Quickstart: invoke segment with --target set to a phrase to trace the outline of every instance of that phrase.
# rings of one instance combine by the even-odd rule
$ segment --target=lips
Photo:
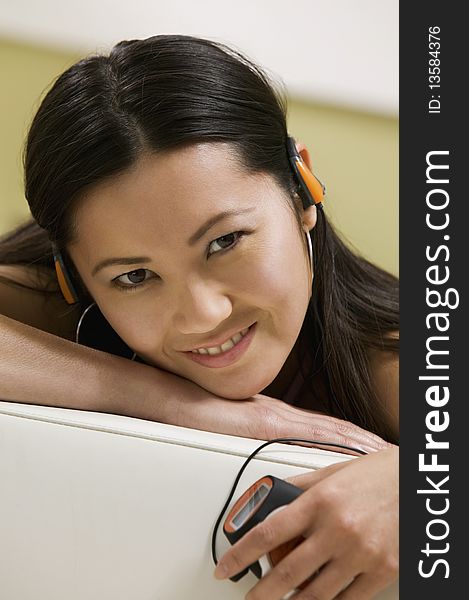
[[[228,366],[238,361],[247,350],[255,334],[257,322],[248,328],[247,332],[241,338],[237,343],[225,351],[213,354],[207,353],[194,352],[193,350],[182,352],[183,355],[195,362],[207,367],[218,368]]]
[[[232,336],[222,344],[218,345],[208,346],[204,346],[191,351],[195,353],[215,355],[229,350],[238,343],[249,331],[249,326],[237,333]]]

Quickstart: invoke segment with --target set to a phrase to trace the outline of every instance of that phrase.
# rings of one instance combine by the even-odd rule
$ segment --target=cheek
[[[146,354],[149,351],[154,351],[159,347],[164,334],[163,319],[159,317],[163,314],[161,307],[155,311],[155,306],[154,302],[142,305],[141,301],[136,298],[132,301],[131,299],[124,299],[122,303],[118,301],[108,302],[100,308],[106,319],[121,338],[133,349],[138,353]],[[145,307],[149,304],[148,308]]]
[[[266,307],[278,307],[283,304],[286,312],[303,304],[303,300],[309,300],[309,277],[308,266],[298,233],[295,237],[276,235],[274,241],[269,240],[250,248],[243,260],[239,269],[232,278],[233,289],[252,298],[253,302],[257,301]]]
[[[217,271],[217,278],[224,283],[226,293],[233,299],[233,314],[236,318],[240,313],[255,316],[257,311],[268,313],[279,335],[290,338],[301,327],[308,301],[310,291],[308,265],[298,232],[294,237],[290,231],[278,231],[265,239],[259,240],[244,247],[227,261],[227,266]],[[99,302],[103,314],[113,328],[125,342],[142,356],[163,357],[164,341],[171,332],[171,316],[174,311],[174,303],[167,303],[168,299],[163,295],[156,298],[149,289],[148,293],[124,294],[122,298],[114,292],[110,298],[102,298]]]

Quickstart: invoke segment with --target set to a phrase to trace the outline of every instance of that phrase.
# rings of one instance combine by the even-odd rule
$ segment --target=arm
[[[328,416],[294,408],[278,400],[260,395],[241,401],[227,400],[214,395],[190,381],[168,372],[85,347],[0,315],[0,396],[3,400],[118,414],[192,428],[263,440],[286,436],[318,439],[350,445],[372,451],[388,446],[381,439],[349,423]]]
[[[72,343],[76,319],[61,298],[52,298],[45,303],[43,295],[38,292],[0,283],[0,397],[4,400],[118,414],[203,430],[264,440],[280,437],[299,437],[344,444],[374,451],[387,446],[381,439],[345,421],[289,406],[281,401],[261,395],[242,401],[227,400],[214,395],[188,380],[163,370],[134,362]],[[22,283],[35,284],[30,279]]]
[[[179,396],[189,393],[190,383],[171,374],[82,346],[4,316],[0,314],[0,397],[4,400],[94,411],[114,413],[141,418],[171,422],[171,415],[164,410]],[[165,402],[156,402],[155,397],[166,398]]]

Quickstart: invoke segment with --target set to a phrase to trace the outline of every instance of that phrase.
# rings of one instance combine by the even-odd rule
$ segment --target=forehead
[[[100,241],[105,245],[131,239],[154,243],[156,235],[163,242],[174,239],[175,234],[189,235],[205,220],[224,210],[255,207],[259,212],[272,207],[276,188],[271,178],[261,173],[249,173],[241,164],[233,149],[226,144],[211,143],[195,145],[161,154],[143,156],[130,170],[96,186],[82,200],[76,214],[76,240],[78,244]]]

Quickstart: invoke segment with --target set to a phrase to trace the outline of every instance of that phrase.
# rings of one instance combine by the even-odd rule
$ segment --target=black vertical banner
[[[469,477],[469,435],[467,412],[469,401],[469,371],[467,293],[469,246],[469,197],[462,180],[469,175],[467,102],[468,74],[466,43],[468,36],[462,3],[428,1],[420,4],[401,3],[400,16],[400,232],[401,334],[400,403],[401,408],[400,565],[400,597],[446,600],[469,597],[468,567]]]

